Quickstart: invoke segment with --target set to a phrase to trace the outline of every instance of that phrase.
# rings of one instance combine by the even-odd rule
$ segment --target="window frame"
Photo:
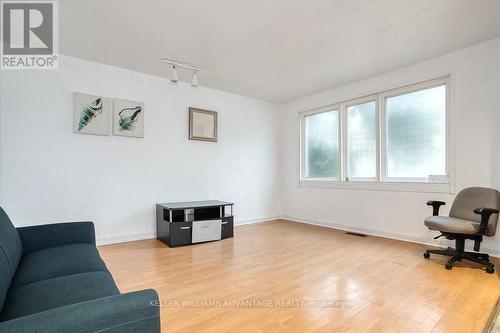
[[[420,192],[453,193],[455,189],[454,184],[454,130],[452,125],[454,121],[452,102],[452,91],[451,86],[453,82],[450,74],[438,78],[402,86],[392,89],[347,100],[339,103],[335,103],[299,113],[299,126],[300,130],[299,141],[299,170],[298,183],[299,187],[331,188],[338,189],[369,190],[397,191]],[[407,94],[436,87],[445,85],[446,92],[445,125],[445,164],[447,179],[433,180],[426,178],[405,178],[387,177],[386,116],[386,104],[388,98]],[[311,115],[334,110],[339,110],[339,127],[340,179],[324,178],[313,178],[305,177],[305,167],[306,163],[305,154],[305,117]],[[375,101],[377,139],[376,146],[376,178],[348,177],[348,155],[347,136],[348,126],[347,107],[365,103]]]
[[[434,88],[445,85],[445,171],[449,178],[449,163],[448,159],[449,153],[448,135],[449,131],[448,120],[449,116],[448,107],[449,86],[447,78],[441,78],[415,84],[405,87],[395,89],[379,94],[379,100],[381,113],[380,126],[381,146],[380,152],[381,174],[380,172],[381,181],[386,182],[411,182],[434,183],[444,183],[437,181],[429,181],[428,178],[422,177],[388,177],[387,172],[387,100],[392,97],[396,97]]]

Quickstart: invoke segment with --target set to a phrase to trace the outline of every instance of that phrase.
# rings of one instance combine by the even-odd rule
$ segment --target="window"
[[[447,125],[449,121],[448,104],[448,77],[446,77],[340,103],[327,107],[301,113],[301,165],[300,179],[302,184],[333,184],[333,187],[363,188],[363,183],[370,189],[397,187],[402,189],[403,184],[432,184],[430,185],[418,185],[418,189],[430,189],[434,183],[437,191],[450,183],[449,156],[450,138]]]
[[[339,110],[333,110],[305,116],[305,139],[306,169],[306,174],[308,178],[322,178],[339,179],[340,175],[340,170],[339,166],[340,162],[339,149]]]
[[[426,179],[431,175],[446,175],[446,85],[441,85],[436,87],[392,97],[386,98],[385,103],[386,127],[386,162],[387,166],[386,177],[392,178]]]
[[[360,104],[347,106],[346,110],[347,116],[347,178],[352,180],[356,178],[365,179],[375,179],[377,166],[377,133],[376,110],[376,105],[375,101],[371,101]]]

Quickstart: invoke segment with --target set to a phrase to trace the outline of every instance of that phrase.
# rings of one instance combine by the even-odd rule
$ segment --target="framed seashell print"
[[[73,93],[73,129],[74,133],[83,134],[106,135],[110,135],[111,123],[111,99],[106,97],[77,93]]]
[[[120,99],[114,98],[113,101],[113,135],[135,137],[144,138],[144,103]]]

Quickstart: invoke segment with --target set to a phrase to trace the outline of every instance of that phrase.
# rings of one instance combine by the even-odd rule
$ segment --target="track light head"
[[[178,81],[178,76],[177,72],[176,67],[174,64],[172,67],[172,72],[170,81],[172,82],[170,83],[176,84]]]
[[[193,70],[193,73],[191,85],[193,87],[198,87],[199,84],[198,81],[197,71],[195,70]]]

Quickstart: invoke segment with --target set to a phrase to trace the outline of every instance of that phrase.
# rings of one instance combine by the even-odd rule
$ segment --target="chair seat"
[[[10,290],[6,300],[4,308],[2,309],[0,321],[4,321],[72,304],[90,300],[120,294],[111,275],[107,272],[100,272],[89,272],[63,276],[29,284],[14,290]]]
[[[86,272],[99,271],[109,272],[108,271],[95,246],[90,244],[73,244],[53,247],[25,254],[22,258],[12,282],[10,289],[16,289],[31,283],[37,282],[62,276]]]
[[[465,234],[477,234],[480,229],[480,223],[473,221],[455,218],[444,216],[430,216],[425,219],[424,223],[429,229],[444,232],[450,233]]]

